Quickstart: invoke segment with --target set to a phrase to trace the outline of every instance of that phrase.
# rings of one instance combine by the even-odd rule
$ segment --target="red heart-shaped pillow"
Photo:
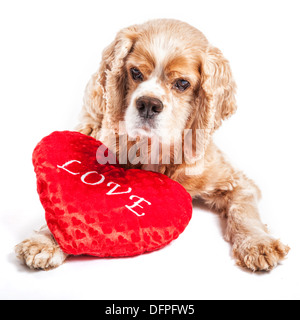
[[[165,246],[175,239],[184,231],[192,216],[192,204],[191,197],[181,185],[165,176],[160,174],[139,170],[126,170],[117,165],[101,165],[97,160],[96,154],[99,147],[103,146],[101,142],[76,132],[55,132],[41,141],[36,148],[33,155],[33,162],[37,177],[38,191],[43,206],[46,212],[46,218],[49,229],[64,252],[68,254],[77,255],[84,254],[101,257],[120,257],[133,256],[159,249]]]

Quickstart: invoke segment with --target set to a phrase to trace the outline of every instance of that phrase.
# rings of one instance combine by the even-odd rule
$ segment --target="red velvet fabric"
[[[125,170],[118,165],[100,165],[96,158],[97,149],[103,144],[93,139],[77,132],[65,132],[56,132],[45,138],[39,143],[33,154],[33,162],[37,178],[38,191],[43,206],[46,212],[46,219],[49,229],[64,252],[73,255],[80,255],[84,254],[100,257],[122,257],[133,256],[160,249],[175,239],[184,231],[192,216],[192,202],[190,196],[181,185],[160,174],[138,170]]]

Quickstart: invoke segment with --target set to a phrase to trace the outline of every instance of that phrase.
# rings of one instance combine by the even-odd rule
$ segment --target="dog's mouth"
[[[153,130],[157,129],[156,119],[152,118],[148,119],[140,119],[141,124],[141,128],[147,132],[149,132]]]
[[[143,138],[151,138],[155,136],[156,136],[155,130],[150,128],[146,126],[138,128],[134,129],[131,135],[134,138],[138,137]]]
[[[150,115],[145,116],[142,111],[138,113],[136,107],[128,107],[124,120],[127,134],[130,138],[134,139],[138,137],[143,138],[151,138],[154,136],[160,136],[159,131],[160,133],[161,119],[156,114]]]
[[[136,122],[135,126],[129,131],[131,131],[131,135],[135,136],[144,137],[150,137],[150,138],[156,135],[157,135],[157,125],[155,119],[145,119],[139,118]]]

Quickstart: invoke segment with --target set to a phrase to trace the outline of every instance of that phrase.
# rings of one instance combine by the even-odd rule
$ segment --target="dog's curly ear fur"
[[[104,111],[112,117],[112,123],[117,123],[122,119],[115,119],[116,116],[121,114],[120,110],[125,107],[124,103],[126,92],[126,78],[127,76],[125,68],[125,62],[128,55],[131,51],[139,35],[138,30],[138,26],[133,26],[122,30],[118,33],[113,43],[104,50],[101,64],[98,73],[98,77],[97,81],[100,85],[104,94],[103,95],[106,102]]]
[[[115,39],[104,51],[102,55],[102,60],[99,69],[93,76],[87,86],[85,94],[83,110],[81,116],[81,123],[77,130],[83,133],[97,138],[97,134],[103,125],[103,120],[107,121],[106,126],[110,128],[113,123],[119,123],[120,119],[116,118],[121,114],[120,110],[125,107],[123,104],[125,99],[126,89],[126,75],[125,64],[126,58],[132,49],[139,35],[138,30],[138,26],[133,26],[122,30],[118,33]]]
[[[192,139],[193,143],[192,148],[194,156],[192,159],[186,156],[187,162],[192,163],[202,158],[211,140],[212,135],[221,125],[223,120],[227,119],[236,112],[237,107],[235,97],[236,89],[236,85],[234,81],[229,63],[224,57],[220,50],[209,45],[205,48],[207,49],[201,52],[201,63],[200,68],[201,80],[200,85],[196,93],[195,101],[194,105],[193,116],[188,124],[187,129],[191,129],[194,138]]]
[[[205,129],[208,125],[211,129],[215,130],[219,128],[223,120],[227,119],[236,112],[237,108],[235,96],[236,90],[236,86],[229,63],[224,57],[221,51],[215,47],[209,46],[204,55],[201,65],[201,91],[202,89],[200,100],[201,105],[206,112],[206,118],[203,124]]]

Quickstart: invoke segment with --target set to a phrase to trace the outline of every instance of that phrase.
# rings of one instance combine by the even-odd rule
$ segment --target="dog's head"
[[[104,91],[107,104],[107,113],[111,126],[118,130],[118,121],[124,121],[127,134],[132,137],[157,135],[161,140],[181,138],[185,129],[200,129],[212,132],[220,126],[222,121],[236,111],[235,92],[235,86],[229,64],[220,51],[210,45],[202,33],[196,29],[185,23],[173,20],[155,20],[142,25],[136,25],[120,31],[115,40],[104,52],[99,74],[99,83]]]

